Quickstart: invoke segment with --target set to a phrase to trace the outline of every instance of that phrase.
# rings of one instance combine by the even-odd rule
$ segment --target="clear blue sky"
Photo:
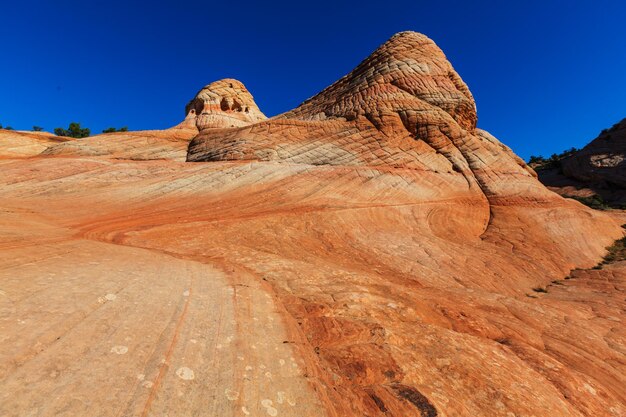
[[[352,69],[358,63],[394,33],[407,29],[425,33],[439,44],[472,91],[477,101],[480,127],[488,130],[526,159],[531,154],[549,154],[573,146],[580,147],[626,115],[626,1],[534,1],[340,1],[289,2],[233,1],[138,1],[0,0],[0,123],[24,130],[38,124],[49,130],[76,120],[97,133],[106,127],[128,125],[131,130],[169,127],[184,118],[184,106],[200,87],[220,78],[233,77],[245,83],[266,115],[274,115],[294,107]]]

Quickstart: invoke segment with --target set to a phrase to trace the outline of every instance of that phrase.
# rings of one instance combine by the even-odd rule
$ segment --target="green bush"
[[[603,263],[608,264],[620,261],[626,260],[626,237],[615,241],[613,245],[609,247],[607,247],[608,253],[604,258]]]
[[[76,138],[84,138],[90,136],[90,128],[81,128],[80,123],[73,122],[69,124],[69,129],[59,128],[55,128],[54,131],[55,135],[60,136],[64,136]]]
[[[102,133],[110,133],[123,132],[127,132],[129,127],[125,126],[118,129],[114,127],[110,127],[102,131]]]
[[[44,130],[43,127],[37,126],[33,126],[32,130],[38,132],[40,132]]]
[[[609,264],[621,261],[626,261],[626,237],[617,240],[610,246],[606,248],[608,252],[600,263],[591,269],[602,269],[603,265]],[[622,224],[622,228],[626,229],[626,224]]]
[[[564,195],[564,197],[569,198],[576,200],[589,207],[598,210],[607,210],[611,208],[603,199],[601,196],[596,194],[596,195],[585,197],[576,196],[568,195]]]
[[[587,197],[583,197],[568,195],[563,195],[563,197],[568,198],[574,199],[586,205],[591,208],[598,210],[610,210],[615,209],[622,210],[626,210],[626,205],[622,203],[610,202],[606,202],[601,196],[596,194],[592,196]]]
[[[539,156],[531,155],[528,162],[530,164],[543,164],[547,161],[541,156]]]
[[[569,149],[564,151],[559,154],[553,153],[549,158],[545,158],[542,156],[537,156],[533,155],[529,158],[528,163],[536,170],[543,170],[555,168],[560,168],[561,164],[561,160],[571,156],[579,150],[574,147]]]

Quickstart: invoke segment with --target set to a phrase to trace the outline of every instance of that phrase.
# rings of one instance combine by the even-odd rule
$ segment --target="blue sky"
[[[123,1],[16,1],[0,0],[0,123],[24,130],[38,125],[50,130],[76,120],[96,133],[109,126],[128,126],[132,130],[170,127],[184,118],[184,106],[202,86],[220,78],[233,77],[245,83],[266,115],[274,115],[294,107],[345,74],[394,33],[407,29],[425,33],[439,44],[472,91],[477,101],[480,127],[491,132],[525,159],[532,154],[550,154],[572,146],[581,147],[603,130],[626,116],[626,1],[431,1],[327,1],[303,2]]]

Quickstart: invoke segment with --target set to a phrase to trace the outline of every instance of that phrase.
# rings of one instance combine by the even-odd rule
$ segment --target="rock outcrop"
[[[578,197],[591,197],[596,195],[611,206],[626,207],[626,118],[610,128],[602,131],[600,135],[583,148],[572,155],[559,161],[559,167],[538,171],[541,180],[546,186],[562,195]]]
[[[255,104],[251,95],[242,83],[233,79],[224,79],[205,86],[185,107],[186,117],[180,124],[169,129],[144,131],[120,132],[98,135],[85,139],[74,140],[42,149],[41,152],[46,155],[100,156],[121,159],[144,160],[154,160],[163,159],[179,161],[185,161],[189,141],[201,131],[220,131],[220,129],[245,126],[267,119]]]
[[[437,179],[434,183],[445,182],[446,192],[439,186],[437,192],[463,195],[481,202],[486,223],[489,216],[488,199],[510,198],[535,202],[555,200],[555,196],[540,185],[533,170],[494,137],[476,127],[477,116],[475,103],[468,88],[433,41],[416,32],[403,32],[394,36],[347,75],[294,110],[262,122],[248,126],[226,130],[203,130],[190,144],[187,160],[195,161],[258,160],[315,165],[383,167],[412,170]]]
[[[532,178],[535,173],[507,148],[486,132],[476,129],[476,106],[469,89],[452,67],[441,50],[429,38],[414,32],[404,32],[396,35],[378,49],[352,72],[294,110],[260,123],[226,131],[204,130],[190,143],[188,161],[245,160],[276,161],[316,165],[363,166],[385,166],[440,173],[444,175],[466,177],[471,186],[477,186],[479,181],[490,179],[481,170],[497,160],[497,168],[536,188],[538,193],[545,192]]]
[[[238,127],[246,126],[266,119],[265,115],[259,110],[252,96],[246,88],[240,81],[233,79],[222,79],[206,86],[198,92],[194,98],[186,105],[186,115],[195,115],[197,130]]]
[[[190,163],[170,160],[131,160],[112,153],[0,159],[0,416],[67,416],[99,414],[105,416],[197,415],[222,416],[429,416],[525,416],[622,417],[626,412],[625,261],[594,269],[614,241],[624,235],[620,221],[548,191],[525,164],[493,136],[477,128],[475,105],[468,89],[437,46],[425,36],[406,31],[393,37],[347,76],[290,112],[265,120],[254,110],[242,86],[220,82],[192,102],[187,125],[198,121],[202,128],[187,150]],[[150,143],[131,140],[136,155]],[[208,123],[200,122],[205,108]]]
[[[626,118],[609,129],[603,130],[599,136],[578,152],[561,162],[563,171],[565,175],[584,182],[602,184],[619,188],[626,189]]]

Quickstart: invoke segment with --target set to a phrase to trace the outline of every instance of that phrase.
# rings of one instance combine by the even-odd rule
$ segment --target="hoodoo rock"
[[[127,140],[123,150],[105,142],[103,134],[96,146],[108,152],[0,158],[0,413],[3,417],[100,415],[107,416],[260,416],[399,417],[516,416],[620,417],[626,415],[626,301],[626,261],[598,266],[610,245],[624,233],[614,218],[548,191],[520,158],[490,134],[478,128],[475,104],[468,88],[433,41],[412,31],[393,36],[346,76],[293,110],[266,120],[241,83],[225,79],[203,88],[187,107],[186,129],[194,122],[198,127],[185,155],[190,163],[162,158],[161,142]],[[151,157],[139,161],[142,148]]]
[[[222,79],[206,86],[198,92],[196,96],[186,105],[186,115],[196,115],[196,127],[201,131],[205,129],[226,128],[246,126],[266,119],[265,115],[260,111],[250,93],[240,81],[233,79]]]

